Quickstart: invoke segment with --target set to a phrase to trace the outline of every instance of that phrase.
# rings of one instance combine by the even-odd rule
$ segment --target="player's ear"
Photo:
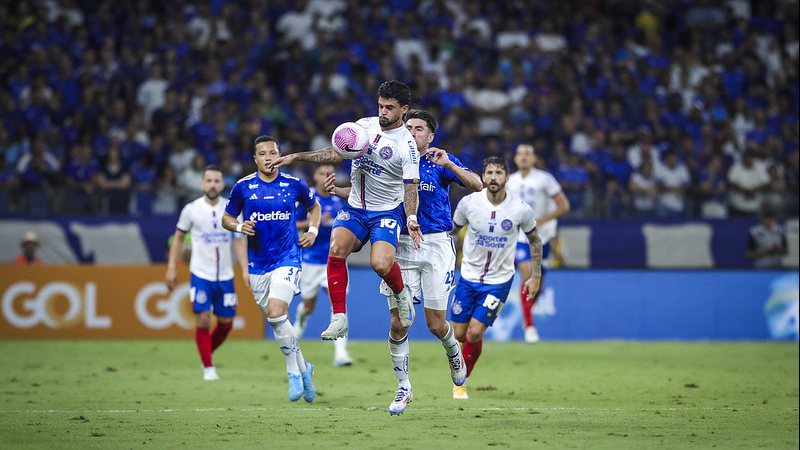
[[[428,144],[432,143],[432,142],[434,139],[435,135],[434,133],[430,133],[430,134],[427,141]]]

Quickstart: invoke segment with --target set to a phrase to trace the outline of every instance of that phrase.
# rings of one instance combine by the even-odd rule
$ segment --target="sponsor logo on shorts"
[[[505,230],[507,231],[511,229],[513,225],[512,221],[508,219],[504,219],[501,223],[501,227]]]
[[[457,301],[454,301],[451,309],[452,309],[453,314],[458,315],[462,313],[463,312],[463,308],[459,301],[455,300]]]

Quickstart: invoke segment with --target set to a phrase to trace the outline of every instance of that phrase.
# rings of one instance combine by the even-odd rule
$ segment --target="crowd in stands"
[[[500,155],[511,161],[518,143],[534,143],[541,167],[556,175],[572,204],[572,218],[756,216],[765,206],[791,217],[798,214],[798,1],[699,0],[507,1],[435,0],[302,0],[236,1],[44,0],[0,3],[0,213],[13,214],[89,213],[175,214],[186,200],[198,196],[202,168],[213,163],[223,168],[228,186],[253,169],[251,150],[254,137],[263,133],[278,136],[284,153],[322,148],[337,124],[375,114],[377,85],[390,78],[405,81],[413,88],[412,106],[431,110],[442,122],[434,144],[450,151],[475,171],[485,156]]]

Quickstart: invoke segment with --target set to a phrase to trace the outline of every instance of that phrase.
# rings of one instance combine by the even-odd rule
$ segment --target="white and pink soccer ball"
[[[338,155],[345,159],[353,159],[361,156],[369,149],[369,136],[366,128],[354,122],[345,122],[338,126],[334,131],[332,135],[331,140],[334,149]]]

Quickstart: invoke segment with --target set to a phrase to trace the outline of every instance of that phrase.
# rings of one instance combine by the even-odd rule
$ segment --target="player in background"
[[[344,206],[344,202],[341,198],[330,194],[323,184],[328,176],[335,177],[334,167],[328,163],[317,166],[313,174],[314,185],[311,189],[321,207],[321,220],[319,228],[319,234],[313,245],[302,250],[302,272],[300,280],[300,290],[302,302],[297,306],[295,325],[298,337],[302,338],[309,318],[316,306],[319,289],[328,290],[326,267],[330,244],[330,238],[335,217]],[[333,365],[337,367],[352,365],[353,361],[347,350],[347,336],[334,340],[334,350]],[[297,224],[298,230],[305,230],[308,226],[307,215],[302,207],[298,213],[298,219]]]
[[[177,284],[176,266],[180,256],[185,236],[190,233],[192,250],[189,262],[191,275],[190,286],[190,298],[196,318],[195,340],[204,370],[203,380],[211,381],[220,379],[212,362],[212,354],[225,340],[232,328],[236,312],[237,300],[233,282],[234,274],[231,246],[235,253],[243,274],[245,285],[249,288],[247,273],[248,261],[243,237],[222,228],[220,221],[225,211],[225,204],[220,195],[225,186],[221,170],[214,166],[207,166],[204,170],[201,184],[203,195],[182,208],[171,242],[165,279],[168,288],[171,292]],[[218,320],[213,332],[209,333],[212,309]]]
[[[346,207],[338,213],[332,232],[327,267],[328,285],[333,314],[330,326],[320,335],[325,341],[347,336],[346,296],[348,281],[346,258],[369,240],[372,244],[370,258],[372,268],[387,284],[393,292],[392,299],[404,326],[411,326],[415,314],[411,291],[405,287],[399,265],[394,261],[400,228],[404,218],[414,244],[417,249],[422,238],[416,213],[418,204],[419,155],[414,138],[405,127],[402,118],[409,108],[411,89],[405,84],[393,79],[380,85],[377,95],[378,116],[359,119],[358,123],[366,128],[371,140],[370,147],[364,155],[351,161],[351,189]],[[272,161],[271,167],[278,167],[297,161],[325,163],[337,163],[343,160],[330,145],[320,150],[290,154]]]
[[[543,247],[543,257],[545,267],[550,253],[550,240],[556,237],[557,231],[557,219],[570,210],[570,204],[557,180],[549,173],[536,167],[538,161],[533,145],[521,144],[516,149],[514,161],[518,170],[509,177],[507,190],[515,194],[533,208],[534,213]],[[530,299],[525,290],[525,283],[520,283],[520,298],[523,320],[525,342],[534,343],[540,340],[533,318],[533,308],[539,296],[539,292]],[[520,272],[521,280],[528,280],[531,275],[531,257],[527,237],[521,232],[518,240],[515,259],[515,263]],[[546,272],[543,267],[542,276]]]
[[[509,176],[508,164],[503,158],[489,157],[483,161],[483,182],[486,188],[463,198],[457,205],[453,220],[455,231],[466,225],[461,270],[449,316],[457,339],[462,343],[468,379],[481,353],[483,336],[488,327],[492,325],[507,298],[514,276],[514,256],[518,234],[521,230],[528,239],[531,255],[532,276],[524,280],[529,300],[539,291],[541,276],[542,244],[531,207],[519,197],[505,189]],[[461,386],[453,385],[453,398],[468,399],[466,382]]]
[[[466,375],[466,369],[460,346],[445,315],[450,293],[455,284],[455,249],[450,234],[452,224],[449,191],[452,182],[479,192],[484,187],[479,176],[467,168],[454,156],[441,149],[430,147],[439,123],[429,112],[422,110],[411,110],[405,115],[406,127],[411,133],[420,151],[419,222],[423,237],[419,250],[415,249],[407,230],[403,228],[396,254],[396,259],[401,268],[404,282],[411,290],[416,303],[423,299],[426,322],[429,330],[442,342],[450,367],[452,380],[455,385],[463,385]],[[398,388],[389,408],[390,414],[400,414],[412,400],[412,390],[408,369],[410,349],[408,338],[408,327],[402,325],[397,310],[390,310],[392,314],[391,326],[388,342],[394,373],[398,381]],[[334,177],[330,176],[326,185],[334,194],[345,197],[349,194],[349,188],[333,188]],[[380,288],[381,293],[386,295],[390,309],[392,290],[382,281]]]
[[[312,402],[317,395],[312,381],[313,365],[304,359],[295,330],[288,316],[288,307],[297,292],[301,269],[301,247],[306,248],[313,244],[319,231],[320,217],[320,206],[306,183],[300,179],[269,167],[271,162],[280,157],[278,142],[272,136],[260,136],[255,140],[253,154],[257,167],[257,172],[244,177],[234,185],[222,220],[225,229],[247,234],[250,283],[255,300],[273,330],[275,338],[284,356],[289,380],[289,401],[297,401],[302,395],[307,402]],[[308,211],[308,230],[299,239],[296,224],[296,203]],[[239,222],[237,218],[241,214],[245,222]]]

